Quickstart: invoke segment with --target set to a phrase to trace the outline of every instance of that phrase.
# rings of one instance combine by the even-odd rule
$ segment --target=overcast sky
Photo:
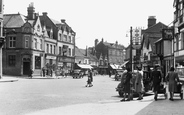
[[[130,40],[129,35],[127,38],[125,34],[129,34],[130,27],[132,26],[132,28],[141,27],[145,29],[147,28],[147,20],[149,16],[156,16],[157,22],[161,22],[168,25],[173,21],[173,11],[174,13],[173,2],[175,0],[50,0],[52,1],[46,0],[4,0],[4,13],[9,14],[20,13],[27,16],[27,8],[32,1],[33,1],[36,13],[42,14],[42,12],[47,12],[49,17],[56,20],[60,21],[61,19],[65,19],[67,23],[76,33],[76,44],[79,48],[83,48],[90,47],[94,46],[94,40],[98,38],[100,42],[102,38],[107,42],[114,43],[118,40],[118,43],[123,45],[128,46]]]

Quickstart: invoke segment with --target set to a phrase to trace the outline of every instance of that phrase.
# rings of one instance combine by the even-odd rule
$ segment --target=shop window
[[[35,56],[35,69],[41,69],[41,57],[39,56]]]

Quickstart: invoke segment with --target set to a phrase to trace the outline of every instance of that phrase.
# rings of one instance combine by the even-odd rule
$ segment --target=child
[[[92,84],[91,83],[91,79],[88,75],[87,85],[85,86],[88,87],[89,86],[90,88]]]

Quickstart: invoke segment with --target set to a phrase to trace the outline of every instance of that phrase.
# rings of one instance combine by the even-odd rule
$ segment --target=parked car
[[[124,70],[122,69],[117,69],[115,75],[114,79],[115,77],[115,81],[120,81],[121,79],[122,74],[123,76]]]
[[[83,78],[84,74],[84,72],[80,69],[75,69],[73,72],[73,73],[72,77],[75,78]]]

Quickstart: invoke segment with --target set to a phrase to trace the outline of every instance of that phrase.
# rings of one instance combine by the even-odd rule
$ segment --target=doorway
[[[29,74],[30,66],[30,62],[23,62],[23,75],[28,75]]]

